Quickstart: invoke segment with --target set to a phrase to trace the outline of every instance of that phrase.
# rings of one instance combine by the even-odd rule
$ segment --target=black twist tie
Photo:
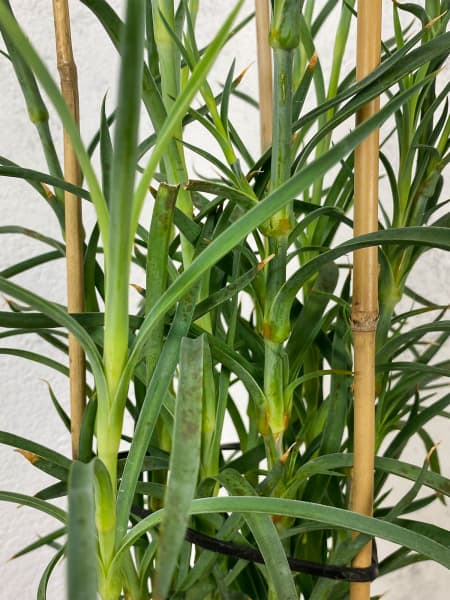
[[[370,582],[376,579],[379,573],[376,540],[372,539],[372,561],[370,567],[351,567],[318,563],[292,557],[287,557],[288,563],[293,572],[300,572],[319,577],[355,583]],[[239,559],[243,559],[253,563],[264,564],[264,559],[260,551],[254,548],[225,541],[204,534],[188,527],[185,534],[185,540],[201,548],[217,553]],[[142,518],[149,516],[151,512],[133,505],[133,513]]]

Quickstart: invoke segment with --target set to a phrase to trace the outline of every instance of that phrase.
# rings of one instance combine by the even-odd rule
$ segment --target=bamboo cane
[[[83,233],[81,207],[80,199],[74,194],[65,192],[65,222],[68,312],[82,312],[84,308],[84,290],[83,249],[82,245]],[[79,106],[77,72],[72,49],[68,0],[53,0],[53,7],[57,56],[57,65],[60,76],[62,94],[76,122],[79,123]],[[74,336],[69,333],[70,395],[71,432],[72,440],[72,454],[75,459],[78,455],[79,434],[85,403],[85,357],[81,347]],[[81,182],[79,165],[70,139],[65,130],[64,135],[64,176],[67,181],[79,186]]]
[[[258,64],[259,95],[260,113],[260,125],[261,151],[264,152],[271,145],[272,137],[272,70],[271,49],[269,43],[269,31],[270,23],[269,4],[268,0],[255,0],[257,42]]]
[[[378,251],[376,246],[354,252],[354,276],[352,310],[352,322],[354,353],[354,460],[351,507],[353,511],[367,515],[372,515],[375,438],[375,340],[378,317]],[[376,130],[355,150],[354,232],[355,236],[378,230],[378,170],[379,134]],[[358,0],[357,52],[356,77],[361,79],[373,70],[380,61],[381,43],[381,0]],[[352,583],[350,587],[350,600],[370,600],[370,583]],[[372,557],[371,543],[367,543],[352,561],[354,567],[366,567],[370,565]],[[363,107],[357,116],[357,122],[363,121],[379,110],[379,99],[375,99]]]

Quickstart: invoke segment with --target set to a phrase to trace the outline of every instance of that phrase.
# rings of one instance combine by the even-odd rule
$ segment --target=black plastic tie
[[[355,583],[370,582],[376,579],[379,573],[376,540],[372,539],[372,561],[370,567],[351,567],[318,563],[292,557],[287,557],[288,563],[293,572],[300,572],[319,577]],[[206,550],[255,563],[264,564],[264,559],[260,551],[250,546],[241,545],[221,540],[201,533],[188,527],[185,534],[185,540]],[[141,518],[151,515],[150,511],[133,505],[133,513]]]

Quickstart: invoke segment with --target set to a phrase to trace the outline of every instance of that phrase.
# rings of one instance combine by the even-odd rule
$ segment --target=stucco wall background
[[[69,455],[69,439],[50,402],[46,381],[50,383],[57,397],[67,407],[67,381],[52,370],[18,358],[0,355],[0,429],[17,433]],[[114,100],[117,62],[113,48],[89,11],[76,0],[70,0],[73,40],[79,75],[83,139],[90,140],[98,126],[100,105],[105,92]],[[25,545],[57,528],[54,520],[41,514],[9,504],[0,504],[0,556],[1,598],[19,598],[25,600],[35,598],[40,575],[53,554],[53,550],[45,549],[13,561],[9,558]],[[46,171],[36,133],[28,120],[20,90],[8,61],[2,57],[0,61],[0,154],[24,166]],[[52,212],[27,185],[17,180],[0,179],[0,225],[18,224],[35,229],[47,235],[59,238],[58,226]],[[448,597],[450,573],[440,566],[423,563],[376,582],[373,587],[374,593],[385,592],[385,600],[428,597],[432,600],[443,600]],[[56,77],[53,25],[50,0],[13,0],[12,5],[20,22]],[[450,287],[449,255],[433,250],[419,262],[410,284],[438,304],[448,304]],[[233,58],[236,57],[236,72],[251,65],[242,85],[243,92],[256,94],[255,35],[250,25],[226,47],[210,79],[212,83],[222,82]],[[33,494],[53,481],[33,468],[11,448],[0,446],[0,488]],[[13,279],[57,302],[65,302],[65,283],[63,265],[61,261]],[[34,253],[44,252],[43,245],[22,236],[3,235],[0,239],[0,270]],[[200,38],[208,41],[234,3],[214,0],[202,0],[198,26]],[[256,156],[258,151],[258,118],[255,111],[237,100],[233,123]],[[435,439],[442,441],[440,449],[443,473],[450,474],[450,441],[445,422],[438,418],[428,430]],[[448,528],[450,510],[442,505],[434,505],[432,509],[422,511],[419,517]],[[1,346],[14,345],[39,353],[48,352],[48,346],[43,346],[37,338],[26,337],[22,340],[2,341]],[[64,598],[64,565],[50,583],[49,599],[55,600]],[[326,30],[318,43],[319,59],[325,64],[329,62],[332,49]],[[409,446],[405,459],[420,465],[424,457],[424,447],[416,443]],[[62,132],[57,119],[52,119],[51,126],[60,150],[62,146]],[[393,481],[395,497],[399,497],[409,487],[400,481]],[[391,2],[386,0],[384,21],[389,31]],[[126,0],[113,0],[110,4],[123,13]],[[253,10],[253,0],[246,1],[242,16]],[[94,217],[85,209],[86,226],[88,230]],[[353,53],[350,45],[346,64],[351,66]],[[194,166],[201,171],[204,166],[199,159],[194,159]],[[392,546],[380,543],[381,554]],[[0,310],[6,310],[5,300],[0,298]],[[197,143],[202,132],[194,132]],[[321,7],[325,0],[318,0]]]

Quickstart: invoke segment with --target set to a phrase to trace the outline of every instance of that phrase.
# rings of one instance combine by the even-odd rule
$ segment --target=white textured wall
[[[49,369],[17,358],[0,355],[0,429],[14,432],[69,454],[69,438],[51,406],[44,380],[50,382],[58,398],[67,406],[67,381]],[[13,561],[7,560],[25,545],[56,528],[53,519],[24,508],[0,503],[0,575],[2,583],[0,597],[27,600],[35,598],[41,572],[54,553],[50,550],[43,550]],[[82,132],[85,140],[89,140],[97,128],[99,109],[103,96],[107,91],[114,98],[117,66],[114,50],[87,9],[75,0],[71,0],[73,39],[80,81]],[[0,154],[25,166],[45,170],[45,165],[35,131],[28,121],[19,88],[8,61],[0,56]],[[27,185],[13,179],[0,179],[0,224],[18,224],[35,229],[50,236],[59,237],[57,224],[52,212]],[[398,600],[427,597],[433,600],[443,600],[449,597],[450,574],[438,566],[424,563],[374,583],[374,592],[385,591],[385,600]],[[13,7],[21,23],[56,77],[51,0],[12,0]],[[1,446],[0,451],[0,488],[32,494],[53,481],[28,465],[13,449]],[[417,287],[439,304],[449,304],[449,257],[440,251],[428,253],[413,272]],[[211,82],[223,81],[225,69],[229,68],[233,56],[237,57],[236,72],[252,64],[243,84],[243,90],[253,93],[256,88],[255,43],[253,28],[249,27],[229,44],[211,78]],[[64,302],[65,293],[64,275],[61,262],[15,278],[17,282],[30,288],[55,301]],[[8,235],[0,239],[0,270],[34,253],[45,251],[42,245],[23,237]],[[199,29],[205,42],[220,24],[233,3],[214,0],[201,0],[202,12],[199,18]],[[240,111],[234,118],[234,125],[256,154],[258,150],[258,121],[256,112],[237,102]],[[429,430],[436,440],[442,440],[441,453],[444,473],[449,474],[450,441],[443,420],[437,420]],[[444,527],[448,526],[449,510],[439,504],[420,516]],[[50,600],[61,600],[64,596],[64,570],[60,567],[57,575],[51,582],[49,596]],[[409,446],[407,459],[420,465],[424,457],[424,449],[417,444]],[[319,56],[324,64],[329,59],[331,50],[330,41],[325,35],[319,46]],[[26,349],[41,353],[42,347],[37,339],[27,337],[19,343]],[[61,129],[57,121],[52,119],[52,130],[61,149]],[[400,495],[405,489],[403,482],[395,482],[395,493]],[[123,11],[125,0],[113,0],[110,4]],[[247,0],[242,15],[252,11],[253,0]],[[385,22],[389,21],[390,1],[386,1]],[[6,310],[5,301],[0,297],[0,310]],[[2,340],[0,346],[8,346],[8,340]],[[351,65],[351,53],[346,64]],[[199,160],[194,163],[202,170]],[[16,337],[11,345],[19,344]]]

